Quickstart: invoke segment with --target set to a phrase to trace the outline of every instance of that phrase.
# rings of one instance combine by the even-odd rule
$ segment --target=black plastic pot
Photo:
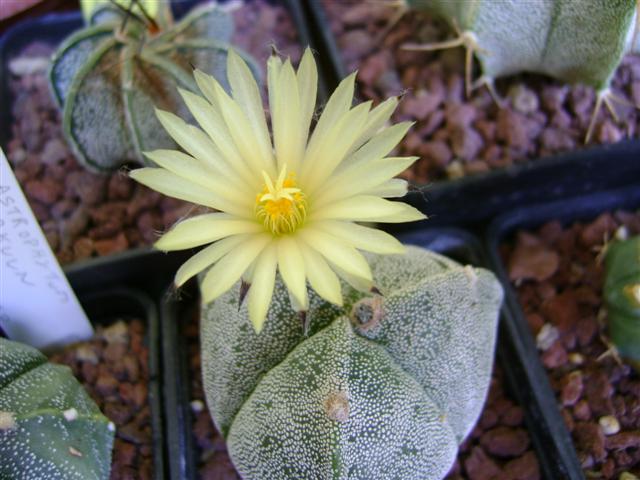
[[[571,437],[564,425],[545,371],[540,362],[536,345],[515,292],[509,280],[506,268],[499,254],[499,245],[515,231],[521,229],[534,229],[551,220],[557,220],[564,224],[580,220],[592,219],[602,212],[623,208],[628,209],[640,209],[640,182],[634,186],[550,203],[536,204],[507,213],[495,219],[488,229],[486,240],[492,267],[505,286],[507,314],[503,323],[503,328],[513,339],[513,355],[522,359],[524,368],[514,373],[514,385],[520,385],[515,391],[525,398],[520,401],[527,401],[527,396],[537,408],[533,412],[537,422],[552,443],[544,443],[539,446],[549,449],[554,448],[555,461],[566,469],[566,477],[571,478],[584,478],[580,464],[576,456]],[[537,389],[527,389],[526,385],[537,385]]]
[[[85,290],[79,297],[81,303],[91,322],[94,326],[101,325],[108,325],[118,320],[128,321],[132,319],[142,320],[146,327],[145,342],[149,350],[149,363],[148,400],[151,412],[151,423],[153,443],[153,453],[154,479],[159,480],[166,478],[165,465],[165,434],[163,418],[163,406],[161,388],[160,324],[156,306],[150,297],[140,291],[130,288],[118,287],[116,282],[111,288],[104,287],[91,291]],[[100,274],[102,270],[101,266],[87,266],[81,274],[96,276]],[[80,270],[75,275],[71,275],[69,279],[73,287]]]
[[[476,227],[496,216],[511,209],[543,201],[548,201],[621,187],[635,183],[640,185],[640,140],[634,139],[608,145],[587,148],[538,160],[517,164],[504,168],[449,181],[440,181],[416,186],[404,200],[430,216],[429,226],[456,225],[466,227]],[[309,20],[308,24],[316,45],[318,56],[322,60],[328,84],[331,90],[348,74],[321,0],[304,1],[304,8]]]
[[[497,360],[505,374],[508,390],[524,410],[526,423],[537,454],[543,477],[549,479],[565,478],[570,479],[582,478],[566,460],[564,450],[572,448],[571,443],[566,444],[565,432],[548,423],[548,409],[557,415],[560,424],[553,394],[546,384],[546,377],[539,378],[522,374],[532,369],[542,369],[537,356],[525,356],[520,347],[519,332],[510,327],[514,322],[509,309],[503,308],[498,337]],[[188,288],[179,300],[172,292],[165,296],[170,299],[161,309],[163,339],[165,402],[168,430],[169,459],[171,478],[192,480],[197,478],[197,462],[192,430],[192,414],[190,404],[190,373],[185,339],[178,326],[185,322],[198,306],[199,298],[195,288]],[[486,266],[486,257],[478,239],[466,231],[453,228],[436,228],[406,232],[399,237],[404,243],[417,245],[445,254],[462,263]]]

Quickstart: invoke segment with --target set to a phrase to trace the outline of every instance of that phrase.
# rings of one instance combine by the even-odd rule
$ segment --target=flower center
[[[286,164],[282,169],[275,184],[271,180],[266,172],[262,172],[264,180],[264,186],[262,191],[256,195],[256,215],[268,231],[275,235],[280,235],[292,233],[305,221],[307,212],[307,202],[304,193],[296,186],[295,173],[286,173]]]

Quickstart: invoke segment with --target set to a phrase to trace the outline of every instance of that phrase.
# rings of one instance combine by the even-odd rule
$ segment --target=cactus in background
[[[408,247],[406,255],[368,256],[381,295],[365,295],[343,284],[344,304],[342,308],[321,300],[315,293],[311,295],[306,319],[310,320],[308,336],[304,334],[298,314],[291,310],[289,297],[281,279],[277,281],[268,318],[261,333],[256,334],[248,318],[247,307],[238,303],[238,285],[210,304],[203,305],[201,329],[204,385],[209,406],[218,429],[225,435],[232,460],[243,477],[254,479],[393,479],[442,478],[449,470],[460,444],[472,428],[481,411],[489,384],[502,289],[491,272],[466,266],[420,248]]]
[[[630,361],[636,369],[640,371],[640,235],[626,240],[614,240],[607,248],[606,258],[606,274],[604,288],[604,295],[607,307],[609,320],[608,325],[609,336],[619,353]]]
[[[101,5],[92,12],[89,26],[75,33],[63,43],[54,56],[49,74],[51,89],[58,104],[63,110],[63,131],[77,158],[85,165],[97,171],[111,171],[127,161],[146,163],[141,151],[159,148],[174,148],[175,144],[161,126],[154,112],[154,106],[184,116],[188,113],[177,92],[177,87],[193,91],[197,90],[191,71],[196,67],[219,78],[224,78],[228,45],[233,29],[232,17],[215,4],[209,4],[196,8],[182,20],[174,24],[167,3],[160,4],[154,18],[146,12],[139,1],[136,9],[146,13],[138,14],[114,2]]]
[[[109,479],[112,447],[115,427],[101,412],[74,377],[68,367],[47,363],[46,357],[32,347],[0,338],[0,479],[30,479],[47,480],[51,479],[78,480]]]
[[[525,72],[541,73],[571,83],[582,83],[597,89],[597,101],[585,142],[588,142],[594,126],[596,116],[603,102],[617,121],[612,102],[621,100],[614,96],[609,88],[612,77],[625,53],[640,53],[640,37],[638,33],[640,2],[636,0],[560,0],[533,2],[498,2],[490,0],[403,0],[404,4],[398,12],[414,9],[435,14],[446,20],[458,33],[457,39],[422,45],[405,45],[407,49],[424,51],[463,46],[466,50],[466,78],[467,94],[477,86],[486,85],[496,99],[493,83],[495,78]],[[480,63],[482,74],[476,82],[471,82],[472,62],[474,54]]]

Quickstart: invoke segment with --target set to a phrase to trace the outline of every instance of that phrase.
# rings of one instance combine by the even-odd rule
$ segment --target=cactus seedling
[[[640,371],[640,236],[636,236],[629,239],[621,240],[615,240],[607,246],[605,259],[606,265],[606,274],[604,288],[604,295],[607,307],[609,320],[608,329],[613,343],[620,355],[628,359]]]
[[[311,320],[308,337],[304,335],[295,312],[291,311],[284,283],[278,280],[265,328],[258,336],[250,326],[246,305],[238,309],[237,286],[202,309],[201,334],[205,394],[216,425],[226,437],[231,459],[242,476],[253,479],[439,479],[447,473],[461,443],[479,416],[489,384],[499,307],[503,290],[490,271],[462,266],[445,257],[414,247],[408,247],[406,255],[367,256],[382,295],[365,295],[344,284],[344,307],[330,305],[312,293],[308,315]]]
[[[195,66],[222,79],[233,26],[231,16],[214,3],[197,7],[179,22],[174,24],[167,3],[161,2],[154,17],[136,11],[146,12],[140,2],[136,2],[138,9],[129,11],[117,2],[103,4],[92,12],[89,26],[75,33],[63,43],[54,56],[49,74],[50,85],[56,101],[63,111],[63,133],[80,162],[94,170],[109,171],[128,161],[144,162],[142,151],[154,148],[171,148],[176,146],[160,125],[154,114],[154,104],[166,110],[181,114],[187,114],[177,93],[177,87],[193,90],[197,89],[191,73]]]
[[[0,479],[72,480],[108,480],[110,471],[111,453],[115,427],[100,412],[98,408],[74,377],[68,367],[48,363],[46,357],[36,350],[26,345],[0,338]]]
[[[604,104],[617,120],[612,101],[620,101],[609,88],[612,77],[625,53],[640,53],[640,37],[638,33],[640,4],[635,0],[558,0],[534,2],[499,2],[492,0],[402,0],[401,13],[411,8],[432,13],[444,18],[457,32],[457,38],[433,44],[408,44],[404,48],[424,51],[463,46],[466,50],[466,78],[467,93],[477,86],[486,85],[497,100],[493,85],[495,78],[523,72],[541,73],[571,83],[582,83],[597,89],[597,100],[585,141],[589,141],[599,109]],[[482,74],[475,82],[471,81],[472,61],[474,54],[480,63]]]

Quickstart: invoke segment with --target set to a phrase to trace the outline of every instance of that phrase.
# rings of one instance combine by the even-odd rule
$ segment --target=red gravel
[[[522,408],[515,403],[505,390],[505,380],[500,366],[495,364],[487,400],[479,421],[469,436],[461,446],[456,461],[447,477],[447,480],[486,480],[497,479],[536,480],[541,478],[537,458],[532,448],[529,436],[524,421]]]
[[[16,120],[11,127],[11,139],[6,150],[7,156],[49,243],[62,265],[91,257],[106,255],[153,243],[162,231],[166,230],[182,217],[199,212],[198,208],[181,201],[165,197],[131,180],[121,171],[109,175],[97,174],[84,170],[73,157],[62,136],[60,114],[54,105],[44,72],[40,70],[34,73],[10,77],[10,87],[13,99],[12,114]],[[233,13],[236,26],[234,44],[251,53],[263,67],[274,43],[283,55],[290,55],[296,63],[302,53],[292,21],[283,7],[269,5],[266,0],[253,0]],[[49,58],[53,47],[35,42],[21,53],[22,57]]]
[[[503,253],[512,279],[517,287],[518,296],[533,334],[537,336],[542,361],[546,368],[553,388],[556,393],[565,423],[572,435],[579,458],[588,477],[615,479],[625,470],[640,476],[640,377],[627,363],[621,362],[607,352],[606,317],[602,302],[604,267],[597,254],[606,238],[611,238],[618,227],[624,224],[631,235],[640,233],[640,213],[619,212],[605,213],[587,223],[575,223],[565,228],[558,222],[549,222],[534,232],[519,232],[514,244],[503,245]],[[533,265],[521,252],[530,249],[545,253],[538,256],[542,265]],[[606,430],[602,425],[617,421],[620,432]]]
[[[119,321],[107,327],[97,327],[94,339],[70,346],[50,356],[52,362],[68,365],[104,414],[116,425],[116,435],[113,452],[111,480],[144,480],[153,478],[153,451],[150,407],[148,402],[149,360],[149,351],[145,343],[145,325],[139,320],[126,321]]]
[[[348,72],[358,70],[358,91],[361,98],[378,102],[390,96],[407,91],[394,120],[415,120],[416,124],[400,146],[401,153],[422,157],[403,176],[419,183],[477,173],[582,147],[595,99],[594,90],[581,86],[570,87],[543,76],[528,74],[499,79],[496,84],[498,92],[506,99],[505,109],[498,108],[486,89],[477,90],[466,100],[464,93],[464,56],[462,48],[436,52],[410,52],[399,48],[406,43],[425,43],[452,38],[453,34],[446,25],[414,11],[407,14],[387,33],[383,40],[377,40],[395,11],[381,2],[363,2],[359,0],[322,0]],[[640,137],[640,112],[629,107],[619,106],[619,114],[626,122],[617,126],[608,113],[599,115],[593,138],[594,143],[612,143],[627,137]],[[614,77],[612,88],[621,97],[640,106],[640,56],[626,56]]]

